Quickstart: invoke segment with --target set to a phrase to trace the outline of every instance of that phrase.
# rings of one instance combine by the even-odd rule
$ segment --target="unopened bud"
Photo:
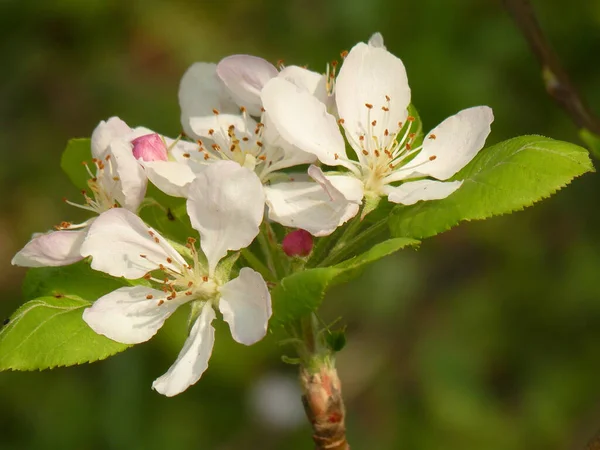
[[[289,256],[307,256],[311,253],[313,246],[313,239],[310,233],[309,233],[301,228],[286,235],[282,242],[283,251]]]
[[[133,146],[133,154],[136,159],[141,159],[144,161],[167,161],[168,158],[167,153],[167,148],[164,141],[158,134],[154,133],[138,137],[132,140],[131,142]]]

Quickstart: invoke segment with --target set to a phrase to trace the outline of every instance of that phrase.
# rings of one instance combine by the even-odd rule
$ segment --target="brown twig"
[[[302,400],[306,415],[313,429],[313,440],[315,444],[315,450],[351,450],[346,438],[345,417],[345,408],[342,396],[341,385],[335,366],[335,358],[333,352],[322,341],[317,330],[318,326],[316,318],[313,314],[301,320],[303,344],[299,349],[300,363],[300,383],[303,391]]]
[[[600,136],[600,119],[591,111],[570,80],[568,75],[562,66],[558,57],[543,34],[529,0],[503,0],[505,7],[509,11],[518,27],[530,46],[532,51],[538,60],[542,68],[542,76],[547,92],[568,115],[579,128],[585,128]]]

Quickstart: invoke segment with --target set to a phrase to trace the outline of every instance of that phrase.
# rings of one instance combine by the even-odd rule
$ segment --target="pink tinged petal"
[[[425,138],[421,152],[412,161],[408,163],[406,167],[414,167],[416,172],[443,180],[450,178],[472,160],[483,147],[486,139],[490,132],[490,126],[494,119],[492,109],[486,106],[479,106],[466,109],[446,119],[431,131]]]
[[[181,110],[181,123],[184,131],[189,137],[198,138],[201,136],[196,135],[190,126],[190,118],[195,117],[209,116],[213,115],[213,108],[222,113],[229,113],[238,112],[239,108],[232,99],[226,87],[216,73],[216,64],[198,62],[189,67],[183,76],[180,83],[179,90],[179,102]]]
[[[265,188],[270,219],[283,225],[303,229],[315,236],[325,236],[330,234],[338,227],[353,217],[358,213],[362,196],[362,183],[353,177],[345,176],[333,176],[328,178],[315,166],[315,170],[309,170],[318,183],[300,181],[277,183]],[[344,189],[345,195],[339,188]],[[352,198],[346,198],[345,194]]]
[[[93,158],[102,159],[106,156],[106,152],[113,139],[124,136],[132,132],[131,128],[123,121],[117,117],[112,117],[105,121],[101,121],[94,130],[91,137],[91,150]]]
[[[169,161],[154,161],[142,163],[147,177],[156,187],[168,195],[176,197],[187,197],[188,190],[190,183],[197,177],[189,165],[181,162]]]
[[[138,216],[123,208],[115,208],[101,214],[90,227],[87,237],[81,247],[81,256],[92,256],[91,268],[101,271],[113,276],[134,279],[140,278],[148,272],[157,269],[160,263],[167,268],[180,272],[180,266],[187,264],[184,260],[162,236],[148,226]]]
[[[279,72],[278,77],[284,79],[305,90],[314,96],[322,102],[326,103],[328,99],[326,75],[311,71],[307,69],[297,66],[288,66]]]
[[[249,55],[232,55],[221,60],[217,66],[217,74],[228,88],[237,104],[246,108],[251,115],[260,117],[262,104],[260,96],[261,91],[266,83],[272,78],[278,75],[277,69],[269,62],[261,58]]]
[[[313,239],[310,233],[303,229],[299,229],[291,232],[286,235],[282,241],[282,248],[285,254],[290,257],[299,256],[305,257],[311,253],[313,248]]]
[[[208,367],[208,362],[213,351],[215,330],[211,324],[215,317],[215,313],[210,303],[206,302],[203,307],[202,312],[192,327],[182,349],[175,362],[166,373],[154,381],[152,387],[161,394],[170,397],[174,396],[184,391],[199,380],[204,372]]]
[[[105,336],[115,341],[126,344],[136,344],[144,342],[153,337],[162,326],[167,318],[182,304],[182,299],[165,300],[166,295],[163,291],[141,286],[122,287],[100,298],[90,307],[83,312],[83,320],[97,333]]]
[[[388,196],[389,202],[398,203],[405,205],[411,205],[420,201],[437,200],[446,198],[458,189],[462,185],[462,181],[445,182],[430,180],[420,180],[412,182],[407,182],[397,187],[389,186],[384,186],[384,191]]]
[[[386,49],[386,48],[382,34],[378,32],[375,32],[370,38],[368,42],[369,46],[381,48]]]
[[[168,158],[166,145],[162,138],[158,134],[154,133],[152,134],[144,135],[136,138],[131,141],[133,148],[133,154],[136,159],[141,159],[144,161],[166,161]]]
[[[326,106],[308,92],[281,78],[274,78],[267,83],[262,92],[263,105],[272,123],[284,140],[302,150],[314,155],[325,164],[334,166],[341,165],[353,169],[352,165],[347,160],[344,140],[335,117],[327,112]]]
[[[231,161],[219,161],[210,165],[198,175],[195,181],[191,183],[188,194],[187,209],[192,225],[200,234],[200,245],[208,260],[210,272],[213,273],[218,261],[224,257],[229,250],[238,250],[248,246],[258,234],[260,224],[263,218],[265,197],[262,184],[255,173]]]
[[[338,112],[351,144],[355,150],[360,151],[359,140],[359,135],[367,135],[366,139],[373,139],[369,136],[375,136],[382,140],[387,128],[389,134],[393,135],[399,128],[399,122],[404,122],[408,115],[407,108],[410,102],[411,94],[405,68],[401,60],[383,48],[360,43],[353,47],[344,61],[336,81],[336,101]]]
[[[30,240],[13,258],[11,262],[14,265],[26,267],[62,266],[71,264],[83,259],[80,252],[80,248],[87,233],[88,227],[78,230],[65,230],[55,231],[39,235]]]
[[[118,180],[117,184],[118,188],[113,192],[114,197],[119,203],[123,207],[133,212],[137,211],[145,196],[147,185],[147,178],[143,169],[133,155],[131,143],[123,139],[115,139],[109,147],[108,152],[112,157],[109,163],[113,165],[114,169],[114,174],[106,173],[110,176],[116,176]]]
[[[241,269],[238,277],[228,282],[220,288],[221,297],[219,307],[225,321],[229,324],[232,336],[237,342],[247,345],[251,345],[259,341],[266,335],[269,319],[272,313],[270,294],[267,285],[260,274],[246,267]]]

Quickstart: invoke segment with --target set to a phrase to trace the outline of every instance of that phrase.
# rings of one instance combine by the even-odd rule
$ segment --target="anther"
[[[154,239],[155,243],[160,243],[160,242],[159,238],[155,237]]]
[[[363,155],[367,156],[369,154],[367,150],[363,149],[362,151]]]
[[[378,121],[374,120],[371,122],[371,124],[373,127],[376,126],[377,122]]]
[[[160,299],[157,305],[160,306],[164,304],[165,303],[164,300],[161,299],[161,301]]]
[[[208,282],[209,279],[208,276],[203,276],[202,278],[203,282]]]
[[[390,102],[389,101],[392,99],[387,95],[385,95],[386,101]]]
[[[408,143],[406,143],[405,147],[408,151],[409,150],[412,148],[410,144]]]
[[[339,156],[336,152],[334,155],[334,159],[337,160],[339,159]]]
[[[380,156],[380,152],[378,150],[374,150],[374,153],[376,157],[379,157]]]
[[[429,161],[434,161],[437,157],[434,155],[433,155],[429,157]]]
[[[344,124],[345,120],[342,118],[341,117],[338,121],[339,126],[340,125]]]
[[[413,139],[416,137],[416,133],[412,132],[414,133],[409,133],[408,138],[412,140]]]
[[[213,150],[218,151],[222,150],[221,149],[219,145],[215,143],[214,142],[211,146]]]
[[[384,106],[382,106],[381,109],[385,112],[389,112],[389,108]]]
[[[208,134],[212,136],[214,133],[215,132],[214,129],[213,130],[212,128],[208,130]]]
[[[388,136],[389,135],[389,131],[390,130],[386,129],[384,131],[384,136]]]
[[[240,112],[243,113],[241,114],[246,113],[247,109],[246,111],[246,107],[242,106],[240,106]]]
[[[189,281],[187,285],[187,287],[189,287],[193,286],[194,282],[193,284],[193,281]]]
[[[415,121],[415,117],[411,116],[408,116],[407,119],[407,121],[411,122]]]
[[[219,115],[219,111],[217,109],[213,109],[212,111],[214,115]]]
[[[349,52],[345,50],[341,52],[340,55],[342,59],[345,59],[347,57],[348,53]]]
[[[182,156],[185,158],[190,158],[191,155],[188,153],[184,153]]]
[[[152,294],[148,294],[146,297],[146,299],[150,300],[154,297],[153,296]]]
[[[256,141],[256,145],[260,147],[263,147],[263,143],[260,141]]]
[[[434,140],[436,139],[436,135],[435,134],[431,134],[427,137],[430,139]]]
[[[373,105],[369,103],[365,103],[365,105],[368,109],[372,109],[373,107]]]
[[[167,263],[171,264],[173,262],[171,258],[169,257],[166,258]]]

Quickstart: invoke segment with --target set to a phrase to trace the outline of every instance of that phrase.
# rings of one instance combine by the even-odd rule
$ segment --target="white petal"
[[[276,183],[264,188],[269,208],[269,218],[274,221],[286,226],[303,229],[316,236],[323,236],[331,234],[334,230],[357,214],[361,203],[363,190],[362,183],[354,177],[340,175],[327,177],[317,168],[312,165],[308,172],[318,181],[317,183],[302,181]]]
[[[266,335],[269,319],[272,313],[270,294],[267,286],[261,275],[250,268],[245,267],[241,269],[238,277],[228,282],[220,288],[221,297],[219,307],[225,321],[229,324],[232,336],[237,342],[247,345],[251,345],[259,341]]]
[[[189,122],[191,117],[209,116],[213,114],[212,110],[215,109],[221,112],[237,112],[239,109],[232,100],[227,89],[216,73],[216,64],[199,62],[191,65],[182,77],[179,88],[179,102],[181,110],[181,122],[184,132],[189,136],[195,138],[200,138],[192,130]]]
[[[97,333],[105,336],[115,341],[126,344],[137,344],[149,340],[161,328],[165,321],[186,299],[178,298],[171,300],[165,300],[166,294],[162,291],[142,286],[122,287],[100,298],[90,307],[83,312],[83,320]]]
[[[274,78],[267,83],[262,92],[263,105],[273,124],[283,139],[302,150],[315,155],[325,164],[334,166],[341,165],[348,167],[346,160],[345,144],[335,117],[327,112],[325,105],[308,92],[281,78]]]
[[[81,247],[81,256],[92,256],[91,268],[101,271],[113,276],[134,279],[140,278],[149,271],[158,269],[159,263],[178,272],[181,266],[186,264],[185,260],[181,257],[163,237],[149,227],[138,216],[123,208],[115,208],[101,214],[90,227],[87,237]],[[167,258],[171,259],[172,263],[167,262]]]
[[[126,135],[132,131],[131,129],[124,121],[117,117],[112,117],[105,121],[101,121],[94,130],[91,137],[91,150],[93,158],[104,159],[108,147],[113,139]]]
[[[352,176],[338,175],[327,176],[318,166],[311,165],[308,170],[308,175],[321,185],[333,200],[345,199],[345,200],[357,203],[361,203],[364,193],[364,185],[360,180]]]
[[[138,162],[133,155],[131,141],[118,138],[113,140],[108,149],[108,153],[112,156],[112,160],[108,162],[113,165],[113,173],[106,172],[108,176],[114,176],[118,177],[118,184],[120,191],[113,193],[117,201],[125,208],[133,212],[136,212],[144,198],[147,186],[147,177],[142,167]]]
[[[494,119],[492,109],[486,106],[479,106],[466,109],[446,119],[430,132],[424,139],[423,148],[414,160],[408,163],[407,167],[415,167],[416,172],[434,177],[441,180],[445,180],[449,178],[469,163],[484,145],[486,139],[490,132],[490,126]],[[431,139],[432,135],[436,138]],[[433,161],[429,160],[434,157]]]
[[[159,393],[169,397],[176,395],[184,391],[190,386],[196,383],[207,368],[214,344],[214,329],[211,323],[215,317],[215,312],[208,302],[204,304],[201,314],[194,324],[176,361],[169,369],[166,373],[154,381],[152,387]]]
[[[172,161],[154,161],[150,162],[143,162],[142,164],[146,172],[148,178],[155,186],[168,195],[176,197],[187,197],[189,185],[197,176],[189,165],[183,163]]]
[[[291,65],[293,66],[286,66],[277,76],[286,80],[301,88],[303,88],[322,102],[326,103],[328,97],[326,83],[327,82],[326,75],[311,71],[301,67]]]
[[[263,216],[265,199],[262,184],[255,173],[231,161],[219,161],[208,166],[190,185],[187,204],[187,210],[193,227],[199,232],[201,237],[200,245],[208,260],[211,273],[213,272],[219,260],[225,256],[228,250],[238,250],[249,245],[258,233]]]
[[[386,49],[386,48],[382,34],[378,32],[375,32],[370,38],[368,42],[368,45],[373,47],[377,47],[381,48]]]
[[[425,201],[442,199],[447,197],[458,189],[462,185],[462,181],[443,182],[431,180],[419,180],[412,182],[407,182],[397,187],[387,186],[384,187],[384,192],[388,194],[388,200],[394,203],[398,203],[406,205],[411,205],[421,200]]]
[[[278,75],[278,70],[269,62],[261,58],[249,55],[232,55],[221,60],[217,66],[217,74],[229,89],[234,99],[238,105],[246,107],[249,113],[254,116],[260,116],[262,104],[260,97],[260,93],[265,84],[272,78]]]
[[[88,227],[77,230],[65,230],[55,231],[39,235],[30,240],[13,258],[11,262],[14,265],[28,267],[62,266],[71,264],[83,259],[80,252],[81,245],[87,233]]]
[[[383,48],[359,43],[350,52],[343,63],[336,81],[336,101],[338,112],[353,148],[358,149],[359,136],[370,132],[375,136],[383,136],[386,129],[393,135],[398,129],[398,122],[404,122],[408,115],[407,108],[410,102],[411,94],[405,69],[401,60]],[[373,107],[368,109],[367,104]]]

